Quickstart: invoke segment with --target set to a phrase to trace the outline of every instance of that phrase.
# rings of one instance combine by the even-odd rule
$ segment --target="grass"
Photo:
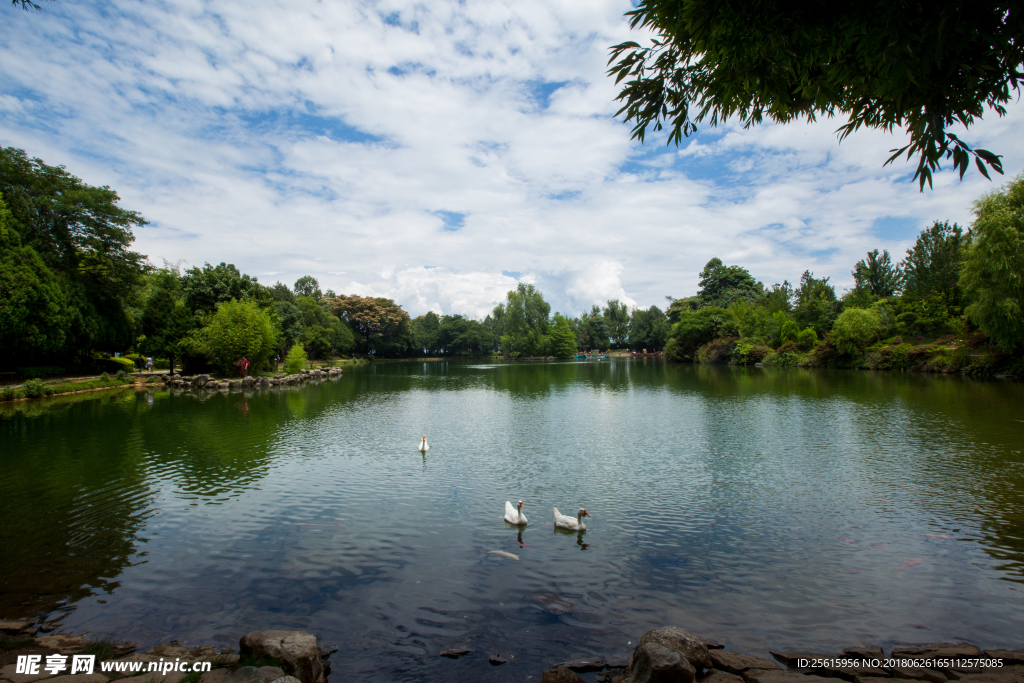
[[[135,379],[121,381],[107,377],[107,379],[101,379],[82,381],[47,382],[43,384],[41,397],[92,389],[122,387],[132,385]],[[0,398],[7,400],[26,398],[25,390],[22,388],[11,391],[14,387],[5,387]]]
[[[92,641],[86,641],[82,648],[82,654],[91,655],[95,655],[97,660],[109,660],[114,658],[119,648],[117,644],[112,640],[108,638]]]
[[[191,671],[183,676],[179,683],[198,683],[202,676],[202,672],[198,671]]]

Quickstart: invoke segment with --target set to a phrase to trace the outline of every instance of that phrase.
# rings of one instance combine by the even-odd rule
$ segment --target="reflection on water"
[[[341,648],[334,668],[353,678],[521,679],[562,658],[623,653],[644,629],[671,623],[754,650],[774,646],[823,651],[850,644],[965,639],[989,646],[1018,646],[1024,566],[1021,385],[919,375],[675,366],[646,359],[595,363],[399,363],[358,368],[335,380],[287,391],[192,394],[126,391],[93,398],[7,405],[0,422],[0,617],[46,614],[66,628],[133,639],[144,645],[174,638],[228,646],[254,628],[305,628]],[[553,528],[551,507],[591,512],[585,534]],[[504,500],[522,500],[531,523],[523,530],[501,522]],[[457,644],[475,652],[454,662],[436,654]],[[486,652],[516,656],[492,670]],[[415,450],[423,433],[432,443],[428,454]]]

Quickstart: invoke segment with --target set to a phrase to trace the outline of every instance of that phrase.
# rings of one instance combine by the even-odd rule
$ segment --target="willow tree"
[[[624,103],[618,113],[634,123],[633,136],[643,141],[648,128],[658,131],[668,127],[669,141],[677,144],[703,121],[713,126],[735,116],[747,129],[767,119],[780,123],[840,114],[848,120],[837,131],[841,140],[862,127],[885,130],[906,129],[910,140],[890,156],[886,165],[906,153],[908,158],[917,157],[917,174],[922,189],[946,158],[964,175],[973,156],[978,169],[987,177],[989,168],[1002,173],[1000,157],[984,149],[973,149],[948,129],[955,125],[971,126],[988,108],[1001,116],[1020,88],[1024,58],[1024,11],[1019,0],[938,0],[926,3],[897,0],[849,3],[772,0],[757,3],[734,0],[642,0],[628,15],[632,28],[652,31],[656,36],[647,48],[632,40],[611,47],[610,72],[622,86],[618,99]]]

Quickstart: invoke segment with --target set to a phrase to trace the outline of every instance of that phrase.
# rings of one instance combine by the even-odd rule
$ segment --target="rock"
[[[199,683],[222,683],[227,676],[232,672],[228,669],[224,668],[218,668],[204,673],[201,675]]]
[[[272,386],[278,386],[281,382],[281,380],[276,378],[271,378],[268,383]]]
[[[892,683],[892,678],[868,677],[855,677],[855,683]]]
[[[58,635],[43,636],[36,638],[37,644],[43,647],[51,648],[58,651],[62,654],[79,653],[86,642],[84,636],[71,636],[58,634]]]
[[[851,647],[843,649],[843,653],[846,654],[865,659],[884,659],[884,653],[881,647],[877,646],[869,646],[865,647]]]
[[[985,657],[1002,660],[1004,666],[1018,664],[1024,664],[1024,651],[996,650],[984,650]]]
[[[716,649],[724,649],[725,646],[724,643],[712,639],[701,637],[701,639],[709,650]]]
[[[929,683],[943,683],[948,680],[946,676],[940,672],[929,669],[914,667],[900,667],[890,669],[894,678],[901,679],[926,681]]]
[[[40,664],[39,671],[37,674],[19,674],[15,673],[17,665],[13,663],[0,668],[0,679],[14,683],[28,683],[39,680],[51,678],[53,675],[43,669],[45,663],[45,655]]]
[[[207,646],[189,647],[178,641],[172,641],[166,644],[158,645],[143,653],[169,659],[176,658],[197,660],[198,659],[210,659],[216,655],[215,649],[211,646]]]
[[[271,630],[263,632],[259,631],[250,632],[240,639],[240,655],[248,654],[273,658],[281,661],[284,672],[297,678],[304,683],[324,683],[323,667],[320,658],[316,638],[304,631]]]
[[[540,683],[583,683],[583,679],[579,675],[569,668],[557,667],[550,670],[544,671]]]
[[[230,380],[228,383],[230,389],[236,389],[241,388],[242,384],[240,380]]]
[[[278,678],[270,683],[301,683],[297,678],[290,676],[283,676]]]
[[[507,661],[506,659],[502,658],[500,654],[495,654],[493,655],[489,655],[488,658],[489,663],[493,666],[497,666],[506,663]]]
[[[813,669],[813,673],[829,678],[838,678],[852,682],[858,677],[883,678],[890,678],[890,674],[885,670],[879,668],[867,667],[822,667]]]
[[[970,674],[963,676],[962,680],[968,683],[1024,683],[1024,666],[1006,666],[999,668],[993,668],[987,669],[985,673]]]
[[[552,666],[552,670],[563,669],[568,669],[577,672],[589,672],[600,671],[607,667],[607,663],[602,659],[593,659],[591,660],[573,660],[556,664]]]
[[[748,669],[777,670],[781,668],[774,662],[767,659],[743,653],[727,651],[716,651],[710,651],[710,657],[713,663],[714,668],[735,674],[741,674]]]
[[[7,635],[20,635],[34,626],[34,622],[30,621],[8,621],[0,620],[0,633]]]
[[[630,683],[692,683],[696,675],[696,668],[711,668],[711,660],[707,648],[702,641],[685,630],[674,626],[668,626],[646,632],[639,641],[628,663],[627,674],[624,680]]]
[[[258,382],[260,387],[265,387],[269,386],[270,382],[268,378],[264,376],[259,378]]]
[[[711,668],[705,676],[701,678],[699,683],[743,683],[742,677],[723,671]]]
[[[107,683],[107,678],[99,673],[91,674],[61,675],[46,679],[50,683]]]
[[[256,378],[249,376],[245,376],[241,381],[242,386],[245,387],[250,388],[256,385]]]
[[[778,661],[787,666],[798,667],[800,660],[806,660],[810,661],[817,658],[822,658],[823,655],[812,653],[792,651],[770,651],[768,652]]]
[[[749,669],[743,672],[742,677],[746,683],[836,683],[836,679],[825,678],[817,675],[807,675],[795,672],[784,671],[777,668],[771,669]]]
[[[967,643],[952,644],[948,643],[941,644],[897,647],[892,650],[891,657],[897,659],[906,659],[910,658],[917,659],[948,658],[969,658],[978,657],[983,654],[981,649]]]
[[[258,668],[250,666],[241,667],[224,678],[220,683],[270,683],[278,679],[285,677],[285,672],[279,667],[266,666]]]
[[[439,656],[451,658],[456,659],[473,651],[466,648],[452,648],[442,651]]]
[[[176,672],[172,671],[162,675],[158,672],[147,672],[120,680],[124,683],[179,683],[186,674],[186,672]]]

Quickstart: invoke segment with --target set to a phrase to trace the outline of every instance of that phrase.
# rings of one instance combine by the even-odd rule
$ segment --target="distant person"
[[[240,367],[243,377],[248,376],[248,370],[250,366],[250,362],[247,358],[243,356],[240,363]]]
[[[147,371],[151,373],[153,371],[154,365],[154,359],[151,357],[147,357],[146,362],[146,367]]]

